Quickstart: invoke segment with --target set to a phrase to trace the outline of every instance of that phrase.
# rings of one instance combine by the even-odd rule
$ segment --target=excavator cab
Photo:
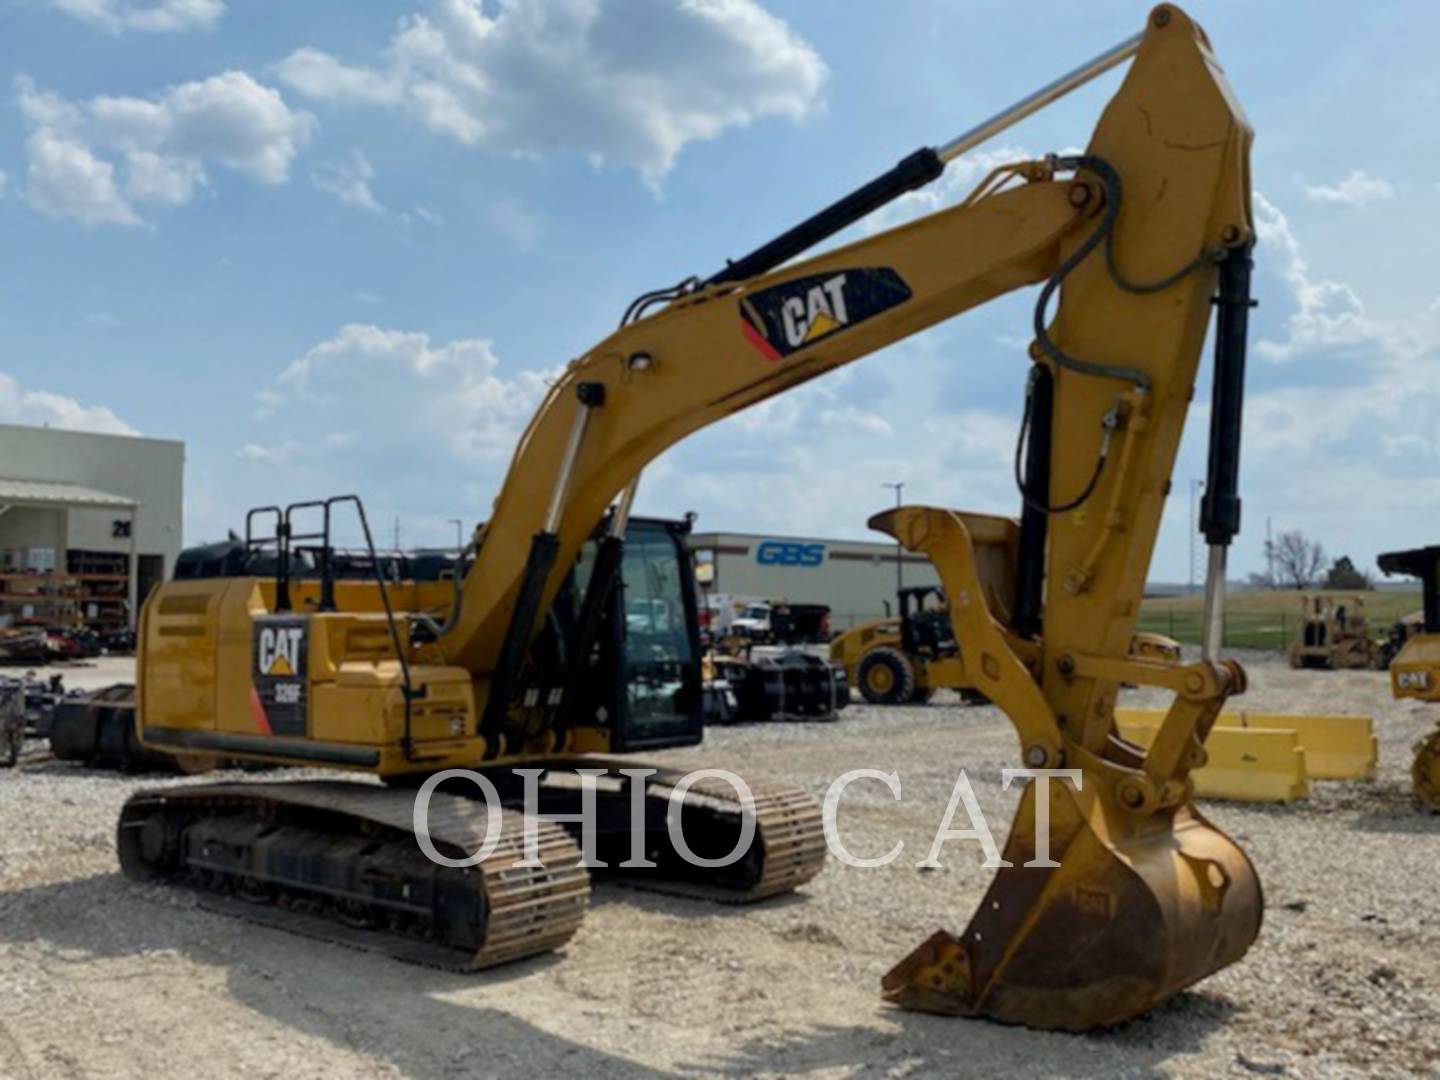
[[[703,738],[703,704],[699,624],[693,566],[686,541],[690,528],[687,522],[631,517],[625,532],[624,554],[615,588],[589,664],[594,676],[584,683],[585,702],[579,708],[589,716],[605,715],[611,718],[611,749],[615,751],[694,745]],[[569,588],[574,596],[583,596],[589,584],[597,545],[591,542],[582,552]],[[570,602],[563,592],[555,607],[564,608]]]

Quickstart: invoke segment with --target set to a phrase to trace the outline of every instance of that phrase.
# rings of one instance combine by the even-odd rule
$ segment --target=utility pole
[[[897,594],[903,586],[903,546],[897,538],[896,549],[896,568]],[[904,482],[886,482],[881,485],[887,488],[893,488],[895,492],[897,509],[901,508]]]
[[[1275,588],[1274,553],[1271,530],[1272,526],[1272,519],[1267,514],[1266,525],[1266,533],[1265,550],[1267,566],[1267,583],[1270,588]]]
[[[457,557],[464,551],[463,524],[462,519],[448,519],[449,523],[453,524],[456,529],[456,545]]]

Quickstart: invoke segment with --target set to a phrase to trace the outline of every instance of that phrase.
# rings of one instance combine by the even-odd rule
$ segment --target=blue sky
[[[249,3],[233,0],[0,0],[0,221],[12,256],[0,262],[0,419],[183,438],[187,444],[187,541],[217,537],[253,504],[358,490],[378,521],[401,517],[406,542],[448,541],[451,518],[482,519],[547,374],[603,336],[636,293],[716,268],[924,144],[936,144],[1143,25],[1145,5],[975,2],[817,3],[740,0],[584,0]],[[1440,13],[1431,3],[1215,3],[1192,4],[1257,130],[1254,166],[1262,238],[1243,482],[1247,521],[1233,560],[1239,572],[1259,568],[1266,517],[1368,564],[1385,549],[1435,541],[1440,472],[1440,381],[1435,370],[1440,291],[1435,272],[1440,85],[1432,54]],[[864,520],[892,497],[882,482],[905,480],[907,501],[1015,512],[1009,462],[1020,401],[1030,295],[1022,293],[962,317],[692,438],[647,472],[639,508],[669,515],[698,510],[703,528],[864,537]],[[1002,158],[1082,145],[1119,75],[1111,75],[1003,136],[985,152]],[[1187,479],[1203,473],[1204,411],[1194,412],[1151,576],[1174,581],[1188,574]],[[963,193],[983,160],[955,166],[930,198],[935,205]]]

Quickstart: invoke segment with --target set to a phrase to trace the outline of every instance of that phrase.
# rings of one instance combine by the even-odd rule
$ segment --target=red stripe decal
[[[268,735],[273,734],[267,715],[257,689],[252,683],[250,687],[250,712],[261,733]]]
[[[766,339],[753,326],[750,322],[742,317],[741,321],[743,333],[750,344],[754,347],[770,362],[778,362],[783,358]]]

